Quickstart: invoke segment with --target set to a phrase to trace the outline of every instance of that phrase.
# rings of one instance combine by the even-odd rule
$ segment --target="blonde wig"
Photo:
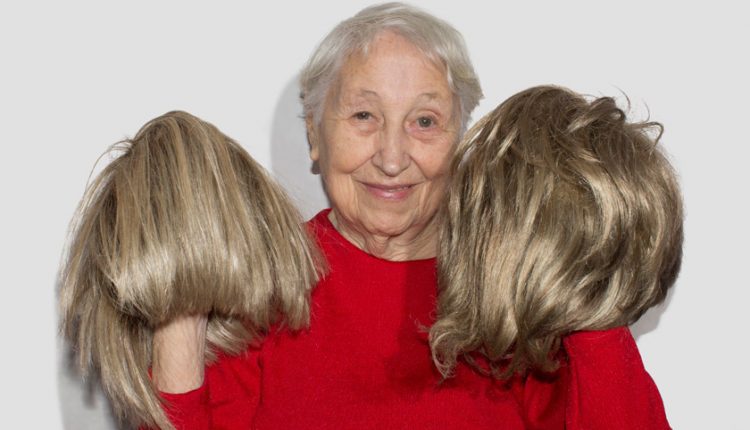
[[[679,272],[683,234],[681,198],[675,173],[658,145],[663,126],[654,122],[628,122],[625,114],[610,97],[589,99],[560,87],[540,86],[516,94],[479,121],[460,143],[452,166],[453,180],[449,192],[440,239],[438,319],[429,332],[434,361],[444,376],[450,376],[460,356],[476,366],[476,352],[485,357],[491,373],[500,378],[528,371],[552,371],[559,365],[561,338],[574,331],[606,329],[635,322],[646,310],[662,301]]]
[[[215,358],[216,349],[236,355],[280,318],[293,329],[303,327],[308,323],[310,290],[320,274],[321,258],[294,207],[265,171],[236,143],[212,125],[184,112],[170,112],[147,123],[134,138],[114,146],[123,153],[108,165],[87,188],[71,227],[71,237],[60,279],[62,330],[73,346],[85,376],[94,368],[119,417],[130,423],[172,428],[161,408],[161,401],[149,377],[152,335],[156,327],[184,314],[209,314],[207,360]]]

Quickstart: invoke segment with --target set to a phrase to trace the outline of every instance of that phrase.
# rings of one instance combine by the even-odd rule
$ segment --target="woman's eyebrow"
[[[418,96],[419,101],[420,100],[425,99],[429,101],[433,100],[438,99],[440,98],[440,94],[437,92],[429,92],[427,93],[423,93]]]
[[[366,89],[360,89],[354,96],[354,98],[362,98],[370,100],[371,99],[380,99],[380,95],[375,91]]]
[[[452,103],[453,101],[451,96],[441,92],[437,91],[429,92],[420,94],[417,98],[417,101],[426,101],[430,102],[434,101],[442,103]]]
[[[348,93],[345,92],[338,97],[340,104],[349,106],[358,103],[362,101],[373,101],[381,99],[375,91],[364,89],[361,89]]]

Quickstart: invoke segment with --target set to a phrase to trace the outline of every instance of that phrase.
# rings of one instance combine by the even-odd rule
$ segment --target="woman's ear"
[[[307,133],[308,142],[310,146],[310,158],[313,162],[317,162],[319,158],[319,146],[318,131],[314,121],[312,115],[308,115],[305,120]]]

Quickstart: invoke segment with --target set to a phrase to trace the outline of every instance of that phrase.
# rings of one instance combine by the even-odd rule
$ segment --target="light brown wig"
[[[633,323],[648,309],[662,301],[680,269],[682,240],[682,204],[675,173],[657,144],[663,127],[655,122],[628,122],[625,114],[610,97],[589,99],[560,87],[540,86],[516,94],[479,121],[460,142],[452,167],[453,176],[440,237],[438,319],[429,333],[435,363],[445,377],[450,376],[460,355],[472,362],[472,353],[481,353],[489,360],[491,373],[500,378],[530,370],[551,371],[557,367],[562,336],[578,330],[600,330]]]
[[[87,188],[71,227],[71,237],[60,279],[62,330],[74,348],[85,376],[93,369],[100,373],[101,381],[119,417],[129,423],[172,428],[161,408],[161,401],[148,375],[153,329],[177,317],[190,314],[209,314],[207,360],[213,359],[216,349],[233,354],[239,353],[280,318],[293,329],[305,326],[309,319],[309,294],[320,273],[321,258],[298,213],[283,192],[243,148],[212,125],[184,112],[170,112],[147,123],[133,138],[115,146],[124,152],[104,169]]]

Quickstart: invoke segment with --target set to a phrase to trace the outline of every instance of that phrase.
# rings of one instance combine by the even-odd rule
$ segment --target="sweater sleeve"
[[[210,428],[211,419],[210,406],[207,383],[204,381],[203,385],[197,389],[186,393],[175,394],[169,393],[159,393],[164,401],[164,408],[170,421],[177,430],[202,430]]]
[[[634,339],[627,327],[619,327],[612,330],[580,332],[569,335],[562,341],[568,358],[568,386],[566,398],[565,413],[566,429],[573,430],[596,429],[622,430],[645,429],[669,429],[661,397],[655,384],[645,369]]]
[[[165,402],[164,407],[170,421],[177,430],[240,429],[250,428],[260,399],[261,368],[260,364],[259,351],[252,348],[239,356],[219,355],[218,360],[206,368],[203,385],[195,390],[180,394],[160,393]]]

